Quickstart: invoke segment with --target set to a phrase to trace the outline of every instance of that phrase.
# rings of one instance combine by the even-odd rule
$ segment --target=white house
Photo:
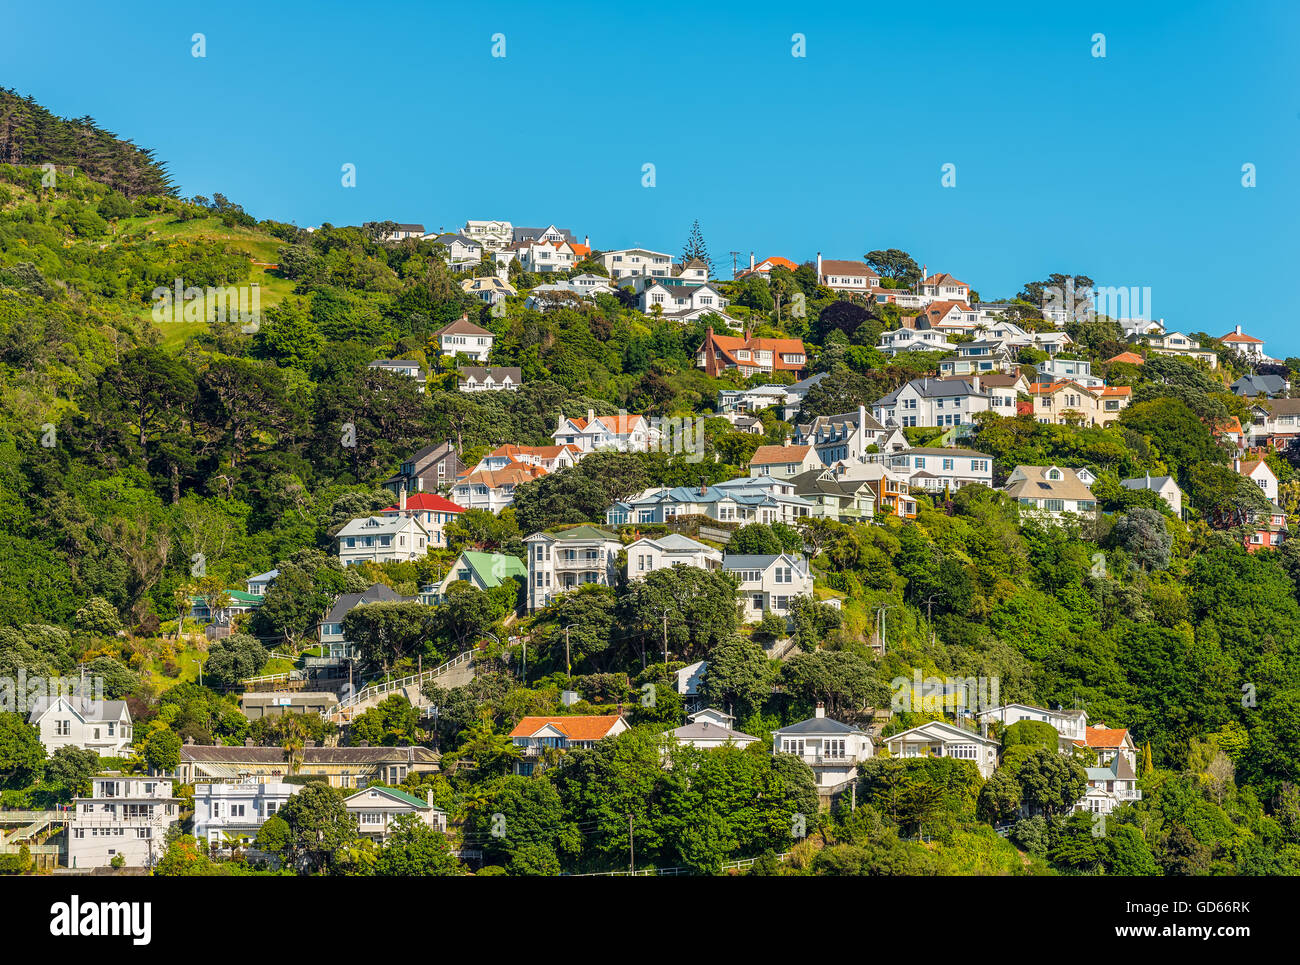
[[[522,384],[521,371],[519,367],[467,367],[458,368],[458,390],[462,392],[505,391],[517,391]]]
[[[272,570],[249,577],[246,582],[247,594],[254,596],[263,596],[269,586],[278,575],[278,569],[272,569]]]
[[[813,717],[773,732],[773,753],[791,754],[801,759],[813,769],[819,794],[827,794],[856,778],[857,764],[874,756],[874,749],[870,735],[864,729],[827,718],[822,704],[818,703]]]
[[[284,806],[301,785],[270,781],[264,783],[251,778],[224,783],[195,783],[194,788],[194,809],[193,826],[195,838],[212,846],[247,846],[252,844],[262,824]]]
[[[592,584],[610,586],[615,584],[618,556],[623,544],[615,534],[590,525],[582,525],[564,530],[534,533],[524,539],[528,560],[528,610],[532,612],[549,604],[555,596],[583,585]]]
[[[328,656],[344,656],[350,652],[350,644],[343,631],[343,619],[355,607],[377,602],[397,602],[406,599],[384,583],[376,583],[364,591],[341,594],[335,601],[318,626],[318,638]]]
[[[1108,815],[1118,807],[1142,800],[1142,791],[1137,788],[1137,774],[1124,756],[1118,755],[1105,766],[1085,768],[1087,776],[1087,787],[1083,797],[1074,805],[1074,810]]]
[[[1264,351],[1264,341],[1244,333],[1241,325],[1236,325],[1233,331],[1221,337],[1219,341],[1229,348],[1240,353],[1250,360],[1256,362],[1264,362],[1269,361],[1269,357]]]
[[[1039,363],[1036,367],[1041,378],[1037,381],[1049,382],[1065,380],[1071,380],[1087,388],[1099,388],[1105,384],[1103,379],[1092,374],[1092,364],[1090,360],[1053,358]]]
[[[1008,412],[1002,402],[981,386],[980,377],[976,375],[966,379],[915,379],[872,403],[872,413],[877,422],[886,427],[938,427],[971,425],[975,414],[986,411],[992,411],[1011,417],[1015,415],[1014,404]]]
[[[1009,703],[978,713],[977,718],[981,724],[997,722],[1005,728],[1023,721],[1048,723],[1057,730],[1063,750],[1068,750],[1078,742],[1085,739],[1087,728],[1087,712],[1080,709],[1049,709],[1021,703]]]
[[[810,422],[797,425],[793,440],[797,445],[810,445],[815,448],[818,464],[827,467],[846,462],[863,462],[870,447],[877,444],[886,433],[885,427],[868,413],[865,406],[860,405],[856,411],[825,416],[819,416]],[[804,468],[814,468],[815,463]]]
[[[865,295],[880,284],[880,275],[864,263],[849,260],[823,259],[819,251],[815,260],[817,284],[838,291],[857,292]]]
[[[1059,520],[1068,514],[1094,516],[1097,508],[1096,499],[1089,488],[1072,469],[1055,466],[1016,466],[1008,478],[1004,491],[1019,504],[1022,514],[1045,519]]]
[[[382,515],[389,518],[408,517],[418,520],[423,526],[427,534],[430,549],[443,549],[447,543],[444,531],[445,526],[466,510],[445,497],[433,493],[417,492],[408,496],[406,489],[399,490],[398,504],[380,510]]]
[[[622,452],[646,452],[659,441],[659,432],[644,415],[622,413],[611,416],[598,416],[589,408],[586,418],[559,416],[556,430],[551,434],[556,444],[574,446],[583,453],[610,449]]]
[[[683,746],[689,745],[701,749],[713,749],[731,744],[741,749],[757,742],[759,738],[734,730],[735,717],[712,707],[688,715],[687,724],[672,731],[671,735],[677,744]]]
[[[110,866],[115,857],[122,857],[127,867],[152,867],[166,850],[165,836],[168,828],[179,819],[179,800],[172,795],[172,780],[149,777],[124,776],[116,772],[108,772],[92,778],[92,797],[75,797],[67,834],[68,867],[82,870]]]
[[[461,233],[444,233],[428,238],[435,243],[442,245],[447,249],[447,264],[454,271],[462,271],[472,268],[480,263],[485,250],[482,241]]]
[[[33,699],[27,723],[38,727],[41,742],[49,754],[62,747],[71,746],[94,751],[102,757],[120,757],[129,755],[132,747],[133,723],[126,701],[114,700],[97,700],[76,694]]]
[[[954,491],[972,483],[993,487],[993,461],[990,455],[969,449],[942,447],[911,447],[899,451],[893,451],[868,455],[866,460],[880,463],[908,479],[912,490],[931,493]]]
[[[436,331],[433,336],[437,341],[441,354],[451,356],[462,354],[473,360],[486,363],[494,340],[493,333],[469,321],[467,315]],[[471,279],[466,282],[478,281],[482,279]]]
[[[427,375],[418,361],[398,359],[379,359],[369,363],[368,368],[385,371],[410,378],[416,381],[419,393],[425,393]]]
[[[956,350],[956,345],[948,340],[945,333],[937,330],[905,328],[882,332],[876,348],[883,353],[892,355],[905,352],[918,351],[926,352],[931,351],[952,352]]]
[[[747,623],[757,623],[769,612],[788,618],[795,597],[811,597],[813,593],[813,577],[804,557],[781,553],[761,555],[741,554],[725,554],[722,561],[722,571],[733,573],[739,582],[743,619]]]
[[[670,284],[656,281],[646,286],[640,294],[638,306],[641,313],[652,316],[659,315],[665,318],[681,322],[691,321],[708,313],[715,313],[725,318],[723,310],[729,302],[721,291],[711,283],[693,284]]]
[[[412,517],[399,515],[391,517],[370,516],[357,518],[348,522],[336,535],[338,557],[345,566],[352,566],[364,562],[412,561],[426,556],[431,545],[429,532],[419,520]]]
[[[1121,480],[1121,486],[1130,490],[1149,490],[1157,493],[1163,499],[1178,518],[1182,519],[1182,491],[1174,479],[1169,476],[1153,476],[1148,472],[1142,477],[1138,477]]]
[[[584,453],[572,445],[532,446],[522,446],[508,443],[500,446],[487,455],[474,467],[474,471],[489,470],[501,470],[511,465],[518,464],[531,467],[538,467],[549,473],[576,465]]]
[[[600,259],[611,279],[618,280],[630,276],[672,277],[672,258],[670,254],[644,249],[633,248],[608,251],[601,254]]]
[[[517,290],[505,280],[495,275],[464,279],[460,284],[461,290],[475,297],[487,304],[494,305],[505,300],[506,298],[517,294]],[[487,353],[485,349],[482,354],[472,355],[476,360],[487,361]]]
[[[678,565],[694,566],[701,569],[714,570],[722,568],[722,551],[680,534],[671,533],[660,537],[643,537],[627,545],[627,579],[644,579],[648,573]]]
[[[1278,497],[1278,481],[1275,474],[1264,460],[1249,460],[1233,459],[1233,466],[1234,470],[1252,481],[1270,502],[1276,502]]]
[[[395,223],[392,228],[384,232],[380,238],[380,242],[395,242],[411,238],[421,239],[426,235],[424,224],[412,223]]]
[[[496,251],[511,243],[514,229],[512,224],[507,221],[468,220],[460,233],[491,251]]]
[[[499,470],[484,469],[472,471],[458,478],[451,490],[451,500],[465,509],[482,509],[495,513],[512,504],[515,490],[519,486],[548,473],[542,467],[518,461],[513,461]]]
[[[616,526],[631,523],[663,523],[680,516],[699,515],[723,522],[795,523],[800,519],[813,514],[814,504],[795,493],[793,483],[787,478],[759,476],[730,480],[714,486],[655,488],[631,499],[615,503],[606,513],[607,525]]]
[[[447,812],[433,806],[431,788],[423,800],[397,788],[372,786],[361,789],[345,798],[344,803],[350,815],[356,820],[358,832],[364,837],[378,841],[386,840],[392,831],[394,821],[398,816],[414,814],[436,831],[445,832],[447,825]]]
[[[965,303],[969,300],[970,286],[945,272],[940,272],[922,278],[917,287],[917,292],[922,298],[932,301],[949,301]]]
[[[885,742],[892,756],[905,759],[923,757],[948,757],[972,762],[984,778],[989,778],[997,767],[998,741],[942,721],[931,721],[886,738]]]

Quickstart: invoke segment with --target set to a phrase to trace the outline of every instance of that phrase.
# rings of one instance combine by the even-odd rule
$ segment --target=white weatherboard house
[[[1131,764],[1123,755],[1116,755],[1107,765],[1085,768],[1088,784],[1083,798],[1075,804],[1075,809],[1108,815],[1119,806],[1142,800],[1142,791],[1137,788],[1137,776]]]
[[[983,724],[998,722],[1005,728],[1024,720],[1048,723],[1057,730],[1063,751],[1068,751],[1079,741],[1086,740],[1087,724],[1087,712],[1080,709],[1049,709],[1021,703],[1011,703],[981,712],[976,717]]]
[[[901,450],[869,455],[867,461],[878,462],[902,476],[908,477],[912,491],[933,492],[959,489],[966,485],[979,484],[991,487],[993,482],[992,457],[988,454],[968,449],[939,447],[915,447]]]
[[[940,427],[972,425],[974,415],[980,412],[993,411],[1009,417],[1015,415],[1014,404],[1008,411],[1000,395],[996,398],[982,387],[978,375],[969,378],[931,379],[915,379],[871,404],[875,421],[886,427]]]
[[[121,856],[128,867],[152,867],[166,850],[165,836],[169,827],[179,819],[179,800],[172,796],[172,780],[137,776],[127,777],[115,772],[109,772],[92,778],[92,796],[74,798],[73,812],[68,831],[68,867],[78,869],[89,869],[110,866],[114,858]]]
[[[713,749],[731,744],[741,748],[757,742],[759,738],[734,730],[735,717],[712,707],[688,715],[687,724],[672,731],[672,736],[677,745],[688,745],[701,749]]]
[[[436,331],[433,337],[437,340],[440,352],[444,355],[452,356],[462,354],[469,358],[482,363],[487,362],[494,338],[493,333],[469,321],[466,315]]]
[[[623,413],[610,416],[597,416],[590,408],[585,418],[560,416],[552,436],[558,446],[573,446],[583,453],[604,450],[615,450],[623,452],[645,452],[658,443],[660,434],[644,415]]]
[[[527,592],[528,610],[532,612],[549,604],[553,597],[583,585],[614,585],[621,542],[615,534],[590,525],[580,525],[567,530],[535,533],[524,539],[528,557],[528,585]]]
[[[227,847],[237,845],[242,847],[252,844],[262,824],[284,806],[292,795],[301,789],[301,785],[270,781],[261,783],[254,778],[222,783],[195,783],[194,788],[194,837],[212,846]]]
[[[1151,476],[1149,472],[1143,476],[1121,480],[1121,486],[1130,490],[1149,490],[1158,494],[1166,503],[1178,518],[1182,518],[1182,490],[1171,476]]]
[[[813,578],[804,557],[785,554],[762,555],[728,554],[723,557],[722,569],[736,576],[739,582],[744,623],[758,623],[767,612],[788,617],[795,597],[811,596],[813,592]]]
[[[600,257],[600,261],[609,273],[609,277],[616,280],[630,276],[670,277],[672,272],[672,258],[670,254],[643,249],[634,248],[604,252]]]
[[[874,748],[869,734],[860,728],[827,718],[822,704],[818,703],[814,717],[773,732],[773,753],[788,753],[800,758],[813,769],[819,794],[829,793],[855,778],[858,763],[874,756]]]
[[[346,567],[365,562],[409,561],[426,557],[430,543],[430,534],[422,522],[412,516],[398,516],[389,517],[370,516],[351,520],[337,533],[337,556]]]
[[[721,568],[722,556],[721,551],[681,534],[670,534],[656,538],[644,537],[626,546],[628,580],[642,579],[650,572],[678,565],[684,565],[713,570]]]
[[[999,742],[995,740],[942,721],[931,721],[887,738],[886,744],[892,756],[903,758],[934,757],[949,757],[973,762],[984,779],[990,777],[996,768]]]
[[[38,727],[42,744],[49,754],[62,747],[71,746],[94,751],[102,757],[123,757],[131,752],[133,724],[130,712],[125,701],[98,700],[76,695],[61,695],[56,697],[42,697],[33,701],[28,723]]]
[[[428,790],[424,800],[396,788],[386,787],[368,787],[360,790],[346,798],[344,802],[350,815],[356,819],[359,834],[383,842],[392,831],[394,820],[401,815],[414,814],[435,830],[445,832],[447,825],[447,812],[432,805],[432,790]]]

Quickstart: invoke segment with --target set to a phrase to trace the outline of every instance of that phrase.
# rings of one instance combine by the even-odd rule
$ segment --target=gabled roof
[[[1220,337],[1219,341],[1226,343],[1234,343],[1263,344],[1263,340],[1243,333],[1233,332]]]
[[[591,540],[618,541],[618,535],[590,524],[583,524],[566,529],[552,532],[532,533],[526,540],[542,539],[546,538],[559,541],[580,541]]]
[[[124,715],[130,720],[130,714],[126,702],[117,700],[99,700],[79,695],[47,697],[34,698],[28,720],[28,724],[36,724],[50,711],[61,705],[65,706],[84,722],[91,721],[119,721]]]
[[[809,445],[792,445],[788,446],[764,445],[757,448],[754,455],[750,461],[750,466],[792,463],[797,464],[803,462],[807,457],[811,449]]]
[[[345,615],[356,606],[376,602],[394,602],[406,599],[386,584],[377,583],[361,592],[341,594],[330,610],[325,622],[332,623],[341,623]]]
[[[892,743],[908,736],[920,733],[926,736],[933,736],[955,740],[971,741],[988,745],[998,745],[998,741],[976,732],[966,730],[944,721],[935,721],[927,722],[904,731],[892,735],[885,739],[886,743]]]
[[[436,810],[427,801],[423,800],[397,788],[371,786],[357,791],[344,799],[345,806],[364,796],[368,798],[376,794],[387,797],[394,802],[420,810]]]
[[[482,367],[467,366],[458,368],[458,377],[462,383],[472,378],[480,382],[487,381],[489,377],[495,382],[504,382],[507,378],[516,384],[522,384],[521,371],[520,367]]]
[[[1092,748],[1113,749],[1125,746],[1129,733],[1126,728],[1119,728],[1115,729],[1098,726],[1087,727],[1085,742],[1075,742]]]
[[[463,562],[472,571],[480,585],[487,589],[498,587],[507,579],[517,576],[527,580],[527,569],[524,563],[515,556],[509,555],[465,550],[456,562]],[[448,573],[454,573],[458,566],[454,563]]]
[[[463,316],[433,333],[435,338],[445,335],[462,335],[493,336],[492,332],[476,324],[469,321],[467,316]]]
[[[938,286],[942,285],[961,286],[969,287],[966,283],[959,280],[950,274],[945,272],[939,272],[931,275],[923,279],[921,284],[927,286]]]
[[[812,717],[772,732],[774,737],[783,736],[813,736],[826,735],[867,734],[861,728],[825,717]]]
[[[1108,364],[1117,362],[1133,364],[1143,364],[1143,357],[1137,354],[1129,351],[1124,351],[1111,358],[1106,360]]]
[[[498,470],[483,469],[464,475],[458,479],[456,485],[469,484],[483,485],[490,489],[495,489],[510,485],[518,485],[548,474],[544,468],[520,462],[513,462]]]
[[[622,718],[620,714],[608,715],[542,716],[525,716],[508,735],[512,738],[521,737],[530,737],[548,726],[553,728],[571,740],[599,740],[607,736]]]
[[[421,491],[408,495],[406,509],[410,511],[422,511],[452,513],[464,512],[464,508],[435,493]],[[398,513],[402,511],[397,504],[385,508],[380,512],[387,513]]]
[[[1015,477],[1018,473],[1022,478],[1015,482],[1008,482],[1005,492],[1014,499],[1024,498],[1043,499],[1047,498],[1092,501],[1096,498],[1084,483],[1080,481],[1074,470],[1065,467],[1029,466],[1016,466],[1011,475]],[[1053,467],[1062,473],[1062,480],[1047,479],[1046,472]]]
[[[744,741],[758,741],[756,737],[715,724],[703,721],[695,721],[676,729],[671,732],[674,739],[680,742],[691,740],[729,740],[737,742]]]
[[[822,276],[833,275],[879,278],[879,274],[870,267],[864,263],[850,260],[823,259],[821,263]]]

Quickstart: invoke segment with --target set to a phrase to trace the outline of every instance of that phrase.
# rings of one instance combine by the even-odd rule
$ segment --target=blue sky
[[[826,4],[726,3],[585,4],[279,3],[138,3],[127,6],[67,0],[53,19],[49,6],[4,4],[0,81],[65,116],[88,116],[164,158],[185,195],[222,192],[257,216],[308,225],[390,219],[452,229],[471,217],[567,227],[602,249],[638,245],[678,252],[695,217],[725,278],[731,255],[857,258],[872,248],[903,247],[932,269],[952,272],[991,301],[1055,270],[1088,273],[1102,285],[1150,287],[1153,313],[1173,327],[1221,334],[1241,322],[1276,355],[1300,354],[1300,339],[1276,287],[1295,271],[1300,147],[1300,4],[1285,0],[1243,6],[1192,2],[1055,4],[1031,3]],[[356,164],[357,187],[340,186],[342,164]],[[941,167],[956,164],[956,188],[941,187]],[[206,34],[206,58],[190,56],[195,32]],[[1106,58],[1091,56],[1093,34],[1106,34]],[[1240,184],[1245,163],[1256,165],[1257,187]],[[505,34],[506,57],[490,56],[496,33]],[[791,56],[795,33],[806,37],[806,57]],[[656,187],[641,186],[646,163],[655,164]]]

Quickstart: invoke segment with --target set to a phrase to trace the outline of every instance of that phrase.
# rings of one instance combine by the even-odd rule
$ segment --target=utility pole
[[[737,270],[737,258],[740,252],[736,251],[730,251],[730,255],[732,256],[733,260],[733,280],[736,276]]]
[[[629,810],[628,814],[629,828],[629,869],[630,873],[635,873],[634,850],[633,825],[633,819],[632,814]]]
[[[667,623],[668,615],[668,611],[666,606],[663,613],[663,642],[664,652],[665,674],[667,674],[668,656],[668,627]]]
[[[565,633],[566,661],[566,672],[569,680],[571,681],[571,667],[570,644],[570,626],[565,626]]]

